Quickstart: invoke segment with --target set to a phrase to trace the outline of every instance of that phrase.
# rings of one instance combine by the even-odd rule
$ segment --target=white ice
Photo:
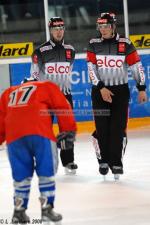
[[[55,208],[56,211],[62,213],[63,217],[62,225],[150,225],[150,129],[140,129],[140,130],[128,132],[128,144],[124,158],[124,175],[121,176],[119,181],[115,182],[110,171],[105,181],[98,171],[98,166],[91,140],[90,135],[88,134],[82,134],[78,135],[75,147],[75,157],[79,167],[76,176],[64,175],[64,170],[60,163],[56,181],[57,186]],[[0,224],[10,223],[13,210],[13,185],[9,163],[7,158],[6,151],[0,151]],[[31,224],[38,224],[41,222],[36,219],[40,219],[40,206],[38,198],[39,196],[36,173],[34,175],[29,204],[27,212],[31,219]]]

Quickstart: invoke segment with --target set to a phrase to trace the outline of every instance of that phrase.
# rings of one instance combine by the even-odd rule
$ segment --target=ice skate
[[[25,209],[16,210],[15,208],[14,213],[12,219],[12,224],[29,224],[30,222],[30,218],[26,215],[25,210]]]
[[[61,225],[62,215],[53,211],[53,209],[51,205],[48,205],[44,208],[42,208],[42,217],[41,215],[42,219],[42,222],[45,224],[51,224],[52,221],[55,225]]]
[[[105,177],[107,174],[109,170],[108,164],[106,163],[101,163],[99,166],[99,171],[102,176],[103,174],[104,181],[106,177]]]
[[[68,175],[75,175],[76,173],[77,167],[78,169],[77,163],[76,165],[73,161],[72,163],[68,163],[65,167],[65,174]]]
[[[123,174],[123,168],[120,166],[113,166],[112,168],[112,172],[114,175],[114,177],[115,181],[119,180],[120,176],[120,174]]]

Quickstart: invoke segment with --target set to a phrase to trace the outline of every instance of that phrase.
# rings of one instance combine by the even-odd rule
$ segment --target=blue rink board
[[[91,107],[91,98],[90,93],[91,89],[91,85],[87,72],[87,65],[85,59],[76,59],[74,63],[71,83],[72,81],[72,91],[73,95],[74,111],[76,116],[76,120],[79,121],[88,121],[93,120],[93,117]],[[136,84],[132,77],[130,73],[129,74],[129,84],[131,96],[130,102],[129,113],[129,117],[131,118],[146,117],[150,117],[150,55],[141,55],[141,58],[145,73],[146,81],[147,88],[148,102],[143,104],[139,104],[137,99],[137,95],[138,93],[136,88],[135,85]],[[29,77],[30,75],[30,63],[23,63],[19,64],[10,64],[10,75],[11,85],[15,85],[20,84],[24,77]]]

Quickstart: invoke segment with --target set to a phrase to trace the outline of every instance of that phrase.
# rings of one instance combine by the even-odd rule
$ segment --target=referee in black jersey
[[[90,40],[87,51],[88,72],[92,83],[92,99],[95,123],[96,129],[93,133],[93,139],[96,151],[96,155],[98,160],[100,174],[104,175],[108,174],[109,167],[117,180],[120,174],[123,174],[123,161],[122,161],[127,142],[126,130],[128,117],[128,108],[130,95],[128,85],[128,67],[132,72],[133,76],[136,81],[137,85],[136,85],[139,92],[138,99],[140,103],[146,102],[147,98],[145,90],[145,79],[143,70],[140,59],[135,48],[130,40],[120,35],[116,31],[116,17],[114,13],[106,13],[101,13],[100,17],[97,20],[97,29],[100,35],[98,38],[94,38]]]

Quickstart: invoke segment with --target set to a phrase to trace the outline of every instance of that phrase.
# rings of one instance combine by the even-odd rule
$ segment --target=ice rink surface
[[[77,136],[77,140],[75,144],[75,157],[79,167],[76,175],[72,176],[68,175],[64,175],[64,171],[60,162],[58,173],[56,179],[57,183],[55,209],[58,212],[62,213],[63,217],[62,225],[150,225],[150,128],[142,128],[139,130],[128,132],[128,143],[125,156],[124,157],[124,175],[121,176],[119,181],[114,181],[113,176],[110,171],[105,181],[98,171],[98,166],[90,135],[88,134],[81,134]],[[11,174],[6,151],[0,151],[0,224],[5,224],[10,223],[13,210],[13,191]],[[40,206],[38,198],[39,196],[36,173],[34,175],[29,204],[27,212],[31,219],[31,224],[41,224],[37,219],[40,219]]]

